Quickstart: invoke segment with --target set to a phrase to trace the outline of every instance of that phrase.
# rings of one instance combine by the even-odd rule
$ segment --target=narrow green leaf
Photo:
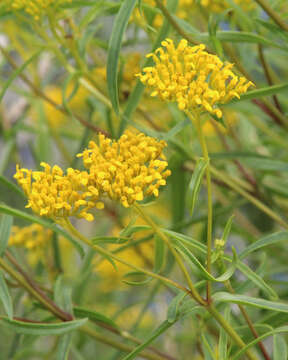
[[[1,183],[11,190],[19,195],[23,198],[27,198],[26,197],[23,191],[16,185],[10,181],[5,177],[1,175],[0,176],[0,183]]]
[[[235,215],[231,215],[226,224],[224,229],[222,239],[224,240],[225,244],[230,233],[231,229],[234,216]]]
[[[217,302],[217,301],[222,302],[234,303],[251,306],[254,307],[266,309],[278,312],[281,312],[288,313],[288,304],[278,302],[274,302],[266,300],[259,298],[255,298],[244,295],[240,295],[232,294],[224,292],[218,292],[213,295],[213,299]]]
[[[190,210],[190,214],[192,217],[193,212],[198,196],[202,179],[208,164],[208,161],[203,158],[200,158],[197,162],[190,181],[188,189],[188,206]]]
[[[222,326],[220,329],[220,333],[218,349],[219,353],[219,359],[221,359],[226,360],[228,355],[228,335],[226,331],[225,331]],[[224,312],[224,317],[225,319],[229,324],[230,320],[230,314],[231,308],[228,306],[227,306]]]
[[[97,236],[99,237],[95,237],[90,240],[93,244],[97,244],[102,242],[106,243],[121,244],[125,243],[130,240],[129,239],[128,237],[114,236]]]
[[[237,261],[236,252],[233,253],[233,261],[231,266],[220,276],[216,278],[211,275],[200,262],[193,254],[193,253],[186,248],[182,243],[178,243],[176,246],[178,250],[182,253],[187,260],[195,265],[199,270],[205,279],[216,282],[222,282],[226,281],[234,274],[236,267]]]
[[[129,354],[122,359],[123,360],[130,360],[135,359],[137,355],[158,337],[163,333],[170,327],[174,324],[173,323],[169,323],[166,319],[152,334],[148,339],[138,346]]]
[[[264,237],[258,240],[250,245],[246,248],[244,250],[239,256],[240,259],[243,259],[251,253],[264,247],[276,244],[283,241],[287,241],[288,239],[288,231],[280,231]]]
[[[107,76],[108,90],[114,111],[118,114],[119,112],[118,86],[118,66],[120,51],[124,33],[126,29],[130,16],[135,6],[137,0],[124,0],[116,17],[112,30],[112,34],[110,38],[108,51],[107,64]]]
[[[7,314],[10,319],[14,318],[13,317],[13,306],[11,297],[4,277],[2,273],[2,271],[0,271],[0,299]]]
[[[194,239],[186,235],[169,230],[165,229],[161,229],[161,231],[162,231],[172,239],[176,240],[177,241],[185,243],[188,246],[199,251],[204,254],[208,253],[207,252],[207,246]]]
[[[260,341],[270,336],[281,333],[285,333],[288,332],[288,326],[282,326],[266,333],[260,336],[248,344],[235,354],[233,358],[230,360],[235,360],[240,359],[247,350],[248,349],[252,347]]]
[[[40,51],[38,51],[34,54],[18,68],[14,71],[7,81],[2,87],[2,91],[0,93],[0,102],[2,102],[2,100],[7,90],[14,80],[15,79],[23,72],[25,68],[39,56],[42,51],[41,49]]]
[[[57,278],[54,284],[54,300],[57,305],[67,312],[71,313],[72,311],[72,290],[70,285],[68,285],[64,278],[63,274],[62,274],[57,277]]]
[[[82,318],[82,317],[87,318],[92,321],[96,323],[106,324],[107,325],[115,329],[118,329],[118,327],[114,321],[102,314],[98,312],[86,309],[87,308],[79,307],[74,307],[73,310],[75,316]]]
[[[69,321],[58,323],[37,323],[27,322],[9,319],[2,316],[1,320],[5,326],[11,328],[14,332],[23,334],[34,335],[58,335],[66,333],[76,329],[84,325],[88,319],[86,318],[78,320]]]
[[[145,88],[143,84],[138,80],[135,86],[130,95],[122,116],[119,128],[119,136],[122,134],[133,113],[137,107]],[[161,41],[165,39],[168,33],[170,25],[166,18],[163,24],[153,45],[151,52],[155,51],[160,45]],[[167,8],[172,14],[177,6],[177,2],[173,0],[167,0]],[[152,62],[151,58],[147,58],[143,66],[144,67],[149,66]]]
[[[72,336],[68,333],[61,336],[58,343],[57,348],[56,356],[56,360],[68,360],[69,355],[69,351],[71,343]]]
[[[282,335],[276,334],[278,335],[274,335],[273,340],[273,360],[287,360],[288,356],[287,355],[287,345],[285,340]]]
[[[13,222],[13,218],[11,215],[3,214],[0,221],[0,257],[3,256],[4,253],[8,245],[11,229]]]
[[[135,286],[135,285],[138,286],[146,285],[148,283],[153,279],[150,277],[147,278],[147,276],[141,272],[133,271],[127,273],[122,277],[125,278],[132,276],[143,278],[144,276],[144,280],[136,280],[138,281],[126,280],[122,279],[122,283],[123,282],[128,285]]]
[[[45,227],[49,228],[60,235],[64,236],[67,240],[69,240],[72,244],[77,250],[81,256],[82,257],[83,257],[85,253],[83,247],[68,233],[64,230],[59,227],[55,224],[46,220],[37,217],[24,212],[17,209],[15,209],[3,204],[0,204],[0,213],[2,213],[18,217],[30,222],[39,224]]]
[[[169,323],[173,323],[176,321],[179,314],[179,308],[187,293],[184,292],[180,292],[179,294],[174,297],[169,305],[167,312],[167,320]]]
[[[231,103],[236,102],[244,101],[245,100],[249,100],[265,96],[270,96],[276,94],[280,92],[288,89],[288,83],[285,83],[283,84],[271,86],[266,87],[255,90],[252,90],[248,92],[245,94],[241,95],[240,99],[235,100],[237,99],[231,101]]]
[[[252,269],[242,262],[238,261],[237,265],[236,266],[238,270],[239,270],[250,280],[259,288],[271,299],[278,299],[278,296],[276,292],[264,281],[262,277],[255,273]]]
[[[217,360],[215,353],[215,351],[213,351],[213,349],[210,343],[211,341],[212,343],[212,339],[207,333],[207,331],[205,331],[205,335],[202,331],[201,338],[201,344],[203,348],[204,352],[204,356],[205,360]],[[207,338],[209,338],[210,341],[209,342]]]

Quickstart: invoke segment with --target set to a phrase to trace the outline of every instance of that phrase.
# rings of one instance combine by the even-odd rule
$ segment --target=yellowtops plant
[[[153,89],[151,96],[159,96],[162,100],[167,101],[177,102],[179,109],[186,111],[192,110],[205,111],[215,115],[220,118],[223,112],[219,109],[218,104],[223,104],[228,102],[235,97],[239,98],[253,83],[249,81],[244,77],[239,77],[232,72],[233,63],[224,63],[215,55],[210,54],[205,51],[205,45],[201,44],[198,46],[189,46],[186,40],[182,39],[176,48],[172,39],[167,39],[162,42],[162,46],[153,53],[148,54],[147,57],[152,57],[154,62],[154,66],[144,67],[143,73],[136,74],[142,82]]]
[[[103,203],[98,201],[99,193],[97,189],[93,188],[93,192],[89,192],[87,188],[88,180],[88,173],[70,168],[66,169],[68,174],[64,175],[63,171],[58,165],[52,167],[42,161],[41,165],[45,171],[33,171],[26,169],[21,169],[17,165],[17,170],[14,176],[17,180],[19,184],[23,189],[28,198],[28,203],[27,208],[32,208],[33,211],[41,216],[45,216],[56,220],[63,217],[75,216],[79,218],[84,218],[91,222],[94,218],[92,214],[87,212],[91,209],[95,207],[100,209],[104,207]]]
[[[28,14],[32,16],[35,20],[39,20],[44,13],[46,12],[49,7],[53,6],[55,7],[65,3],[71,2],[71,0],[4,0],[4,4],[8,7],[9,10],[23,10]]]
[[[89,149],[84,150],[83,153],[76,155],[83,158],[84,165],[89,171],[89,192],[93,189],[98,190],[109,197],[113,200],[119,200],[124,207],[129,207],[136,201],[141,201],[146,196],[153,195],[157,197],[159,193],[159,187],[166,184],[166,178],[170,175],[171,171],[166,169],[168,164],[162,151],[167,144],[163,141],[159,141],[142,133],[135,133],[128,130],[116,141],[111,140],[103,135],[99,135],[99,146],[93,140],[89,144]]]

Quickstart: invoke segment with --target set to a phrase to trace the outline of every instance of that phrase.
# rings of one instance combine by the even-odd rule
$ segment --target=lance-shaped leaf
[[[202,179],[208,164],[208,161],[203,158],[200,158],[197,162],[193,173],[188,187],[188,208],[190,208],[190,213],[192,217],[193,212],[198,196]]]
[[[0,301],[1,301],[6,312],[6,313],[11,320],[13,316],[13,306],[11,297],[4,277],[1,271],[0,272]]]
[[[2,317],[1,320],[4,325],[10,328],[17,333],[33,335],[58,335],[66,333],[74,330],[82,326],[88,319],[86,318],[78,320],[69,321],[58,323],[40,323],[26,322],[17,320],[13,320],[8,318]]]
[[[1,257],[4,253],[8,244],[9,239],[12,225],[13,223],[13,217],[10,215],[5,214],[1,217],[0,224],[0,255]]]
[[[112,30],[112,34],[109,43],[108,55],[107,62],[107,74],[108,90],[114,111],[118,114],[119,112],[118,86],[118,66],[120,51],[124,33],[126,29],[130,16],[135,6],[137,0],[124,0],[116,17]]]

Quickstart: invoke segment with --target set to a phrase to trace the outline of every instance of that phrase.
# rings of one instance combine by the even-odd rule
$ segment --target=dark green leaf
[[[0,257],[3,256],[4,253],[8,245],[11,229],[13,222],[13,217],[10,215],[5,214],[1,216],[0,225]]]
[[[10,319],[14,318],[13,317],[13,306],[11,297],[4,277],[1,271],[0,272],[0,299],[7,314]]]
[[[86,318],[79,320],[68,321],[59,323],[36,323],[13,320],[3,317],[2,316],[1,320],[4,325],[10,328],[15,332],[18,333],[32,335],[58,335],[66,333],[74,330],[82,326],[88,319]]]
[[[288,240],[288,231],[279,231],[281,232],[274,233],[270,235],[264,237],[258,240],[247,247],[239,256],[240,259],[243,259],[251,253],[264,247],[279,243],[279,242],[286,241]]]
[[[287,360],[287,345],[285,340],[282,335],[276,334],[278,335],[274,335],[273,340],[273,360]]]
[[[179,307],[187,294],[188,293],[182,292],[179,293],[179,294],[174,297],[169,305],[167,312],[167,320],[169,323],[173,323],[176,321],[179,314]]]
[[[120,51],[124,33],[126,29],[130,16],[135,6],[137,0],[124,0],[116,17],[112,30],[112,34],[109,43],[107,63],[107,76],[108,90],[114,111],[118,114],[119,112],[118,86],[118,66]]]
[[[87,308],[79,307],[74,307],[73,309],[75,316],[80,317],[88,318],[90,320],[96,323],[106,324],[107,325],[115,329],[118,329],[118,327],[113,320],[112,320],[106,316],[98,312],[86,309]]]
[[[288,313],[288,304],[278,302],[274,302],[262,299],[263,298],[256,298],[243,295],[232,294],[224,292],[218,292],[213,295],[213,297],[214,301],[219,302],[238,303],[236,304],[246,305],[259,308],[266,309],[278,312]]]
[[[122,359],[123,360],[130,360],[135,359],[136,356],[151,343],[158,337],[163,333],[170,327],[174,324],[173,323],[169,323],[166,319],[152,334],[149,338],[140,345],[136,347],[133,351]]]
[[[190,181],[188,189],[188,206],[190,210],[190,214],[192,217],[193,212],[198,196],[202,179],[208,164],[208,161],[203,158],[200,158],[197,162]]]

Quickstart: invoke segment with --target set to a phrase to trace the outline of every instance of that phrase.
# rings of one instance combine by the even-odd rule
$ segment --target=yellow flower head
[[[35,20],[39,20],[47,10],[48,8],[52,6],[56,7],[62,4],[69,2],[71,2],[71,0],[4,0],[5,5],[7,5],[8,9],[13,10],[23,10],[28,14],[34,17]]]
[[[87,190],[88,177],[88,173],[68,168],[66,176],[58,165],[52,167],[42,161],[41,165],[45,171],[33,171],[26,169],[21,169],[17,166],[15,177],[20,185],[23,189],[28,198],[28,203],[27,208],[32,208],[33,211],[41,216],[49,217],[53,219],[57,219],[65,217],[74,216],[91,221],[94,219],[93,215],[87,212],[94,207],[103,208],[103,203],[98,201],[99,193],[95,188],[92,193]]]
[[[76,156],[83,157],[84,166],[89,170],[89,183],[88,190],[92,192],[95,190],[99,191],[114,200],[119,200],[124,207],[128,207],[136,201],[141,201],[146,196],[153,195],[157,197],[159,193],[159,187],[166,184],[166,178],[170,175],[171,171],[166,169],[168,164],[162,151],[167,144],[163,141],[159,141],[142,133],[135,134],[131,131],[126,131],[117,142],[107,138],[103,134],[99,135],[99,145],[92,141],[89,144],[89,148],[82,153]]]
[[[235,97],[239,98],[253,83],[243,77],[239,77],[232,72],[233,63],[224,63],[215,55],[210,54],[205,51],[205,45],[201,44],[198,46],[189,46],[186,40],[182,39],[176,49],[171,39],[162,40],[162,46],[155,51],[156,52],[146,55],[153,58],[155,65],[143,68],[144,74],[136,74],[142,82],[153,89],[151,96],[159,96],[162,100],[167,101],[177,102],[179,109],[185,111],[193,110],[206,111],[220,118],[222,114],[221,110],[218,108],[218,104],[223,104],[228,102]]]

